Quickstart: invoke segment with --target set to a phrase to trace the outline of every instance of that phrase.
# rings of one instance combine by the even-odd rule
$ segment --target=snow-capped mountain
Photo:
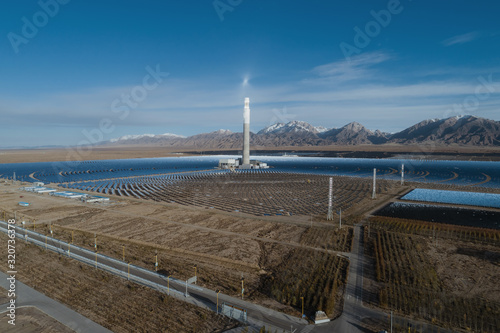
[[[342,127],[329,129],[321,126],[315,127],[303,121],[292,121],[288,123],[279,123],[268,126],[255,134],[251,132],[251,144],[255,147],[284,147],[342,145],[374,144],[378,145],[386,143],[407,144],[413,145],[428,142],[444,145],[454,144],[484,146],[500,146],[500,122],[472,116],[456,116],[444,119],[431,119],[420,122],[400,132],[392,134],[382,132],[378,130],[373,131],[356,122],[352,122]],[[168,133],[161,135],[148,134],[123,136],[119,138],[110,140],[107,144],[138,145],[156,145],[176,147],[193,147],[207,149],[240,149],[242,140],[242,133],[234,133],[229,130],[222,129],[213,132],[194,135],[186,138],[182,136]]]
[[[277,123],[269,126],[261,130],[257,134],[273,134],[296,133],[300,133],[302,132],[318,134],[318,133],[322,133],[328,130],[327,128],[321,126],[315,127],[306,122],[300,121],[292,121],[288,123]]]
[[[500,145],[500,122],[468,115],[456,116],[444,119],[425,120],[391,136],[391,142],[410,144],[429,142],[440,144],[461,144],[484,145]]]
[[[329,130],[331,129],[321,126],[315,126],[314,129],[315,129],[317,133],[323,133],[328,131]]]
[[[385,143],[387,140],[387,135],[379,131],[378,130],[374,132],[368,129],[362,125],[356,122],[352,122],[338,129],[329,130],[325,132],[320,135],[322,138],[330,141],[336,144],[348,145],[363,144],[376,144]]]
[[[126,135],[118,138],[114,138],[109,140],[110,143],[114,143],[128,141],[138,140],[148,138],[165,139],[174,138],[178,139],[179,138],[185,138],[185,136],[169,133],[164,133],[166,134],[161,134],[157,135],[153,134],[130,135]]]
[[[211,133],[215,134],[228,135],[233,134],[233,132],[227,129],[220,129],[214,132]]]

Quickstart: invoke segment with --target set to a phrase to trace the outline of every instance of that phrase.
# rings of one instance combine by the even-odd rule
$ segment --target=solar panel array
[[[229,212],[241,212],[259,216],[268,215],[297,215],[326,214],[328,203],[328,177],[323,175],[306,175],[294,173],[288,173],[270,169],[266,170],[243,170],[232,172],[225,170],[209,172],[174,174],[139,177],[123,178],[101,181],[96,181],[64,184],[63,187],[126,197],[217,209]],[[367,179],[348,177],[334,177],[333,205],[337,208],[346,209],[366,198],[370,194],[371,182]],[[387,182],[379,182],[379,191],[387,191]]]

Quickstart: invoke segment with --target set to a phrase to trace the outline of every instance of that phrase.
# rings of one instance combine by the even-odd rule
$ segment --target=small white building
[[[62,191],[64,192],[58,192],[52,193],[53,196],[57,196],[62,197],[75,199],[77,198],[81,198],[87,196],[87,194],[82,193],[78,193],[66,191]]]
[[[48,188],[41,186],[32,186],[30,187],[26,187],[22,188],[23,190],[40,194],[45,193],[57,192],[57,190],[56,189]]]
[[[82,197],[81,200],[87,203],[104,202],[108,202],[110,199],[107,197],[100,196],[94,195],[92,196],[90,196]]]
[[[224,159],[220,159],[219,162],[219,168],[224,169],[268,169],[269,167],[266,163],[256,160],[250,160],[250,164],[242,164],[242,160],[241,158],[237,159],[233,158],[228,158]]]
[[[224,159],[220,159],[219,162],[219,168],[224,169],[228,169],[237,168],[239,165],[239,160],[234,158],[226,158]]]
[[[330,322],[330,320],[326,314],[325,312],[321,311],[317,311],[315,314],[314,320],[315,324],[318,324]]]
[[[253,169],[268,169],[269,167],[266,163],[256,160],[251,160],[250,163]]]
[[[45,184],[42,182],[35,182],[32,184],[36,187],[43,187]]]

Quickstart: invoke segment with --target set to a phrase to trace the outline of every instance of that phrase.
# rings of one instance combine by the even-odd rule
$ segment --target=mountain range
[[[397,133],[388,133],[377,130],[373,132],[357,122],[352,122],[340,128],[328,128],[321,126],[316,127],[306,122],[300,121],[292,121],[288,123],[276,123],[265,128],[256,133],[251,133],[251,145],[255,147],[288,147],[342,145],[378,145],[394,143],[408,145],[431,143],[438,145],[449,145],[500,146],[500,122],[483,118],[469,115],[465,116],[457,116],[444,119],[435,119],[425,120]],[[234,133],[228,130],[219,130],[209,133],[199,134],[187,137],[168,133],[160,135],[147,134],[125,136],[105,142],[108,145],[154,145],[174,147],[192,147],[202,149],[241,149],[243,133]]]

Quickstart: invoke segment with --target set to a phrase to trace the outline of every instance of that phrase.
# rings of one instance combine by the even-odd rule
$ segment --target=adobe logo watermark
[[[401,14],[404,8],[399,0],[389,0],[385,9],[379,11],[371,10],[370,15],[374,18],[364,25],[364,29],[362,29],[356,25],[353,29],[356,34],[353,39],[353,45],[342,41],[339,46],[346,60],[351,61],[351,56],[360,54],[364,48],[368,47],[373,39],[377,37],[382,31],[382,29],[389,26],[394,16]]]
[[[60,6],[68,4],[70,0],[41,0],[37,2],[41,9],[32,15],[31,20],[24,16],[21,19],[23,25],[19,34],[11,31],[6,35],[15,53],[19,53],[19,46],[28,44],[30,40],[36,37],[40,29],[46,26],[51,18],[54,18],[59,12]]]

